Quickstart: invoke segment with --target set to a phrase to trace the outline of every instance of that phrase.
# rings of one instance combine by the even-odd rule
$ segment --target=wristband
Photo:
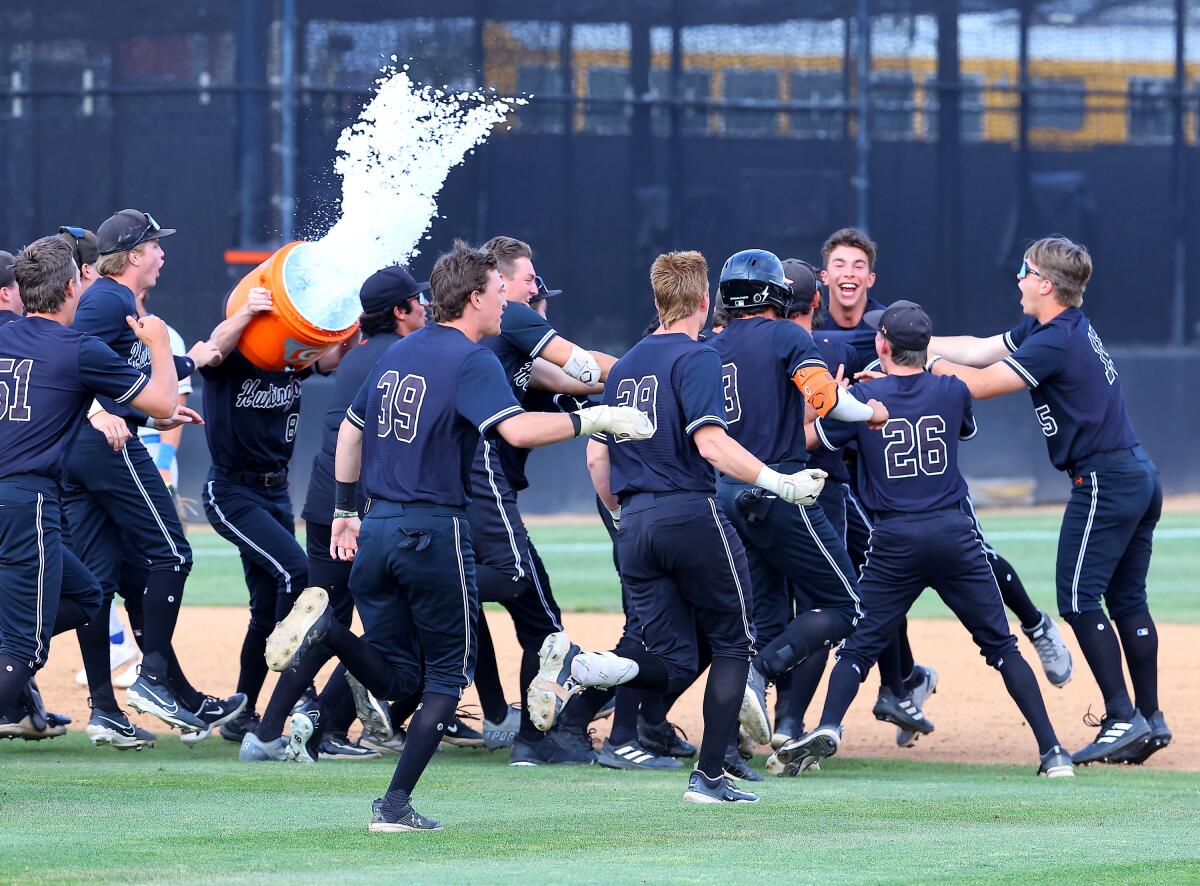
[[[160,441],[155,461],[156,467],[160,469],[166,470],[170,468],[175,458],[177,450],[175,446],[164,441]]]
[[[573,433],[573,437],[579,437],[582,432],[582,421],[579,415],[575,412],[570,412],[568,415],[572,423]]]
[[[940,355],[934,355],[928,359],[925,365],[925,370],[931,372],[932,368],[936,362],[944,358]]]
[[[335,511],[345,511],[350,512],[353,516],[357,514],[357,482],[334,481],[336,485],[335,500]]]
[[[755,485],[771,493],[778,494],[780,489],[781,474],[778,472],[764,465],[760,471],[755,481]]]
[[[357,511],[351,510],[335,509],[333,513],[333,519],[347,519],[357,517],[359,516]]]

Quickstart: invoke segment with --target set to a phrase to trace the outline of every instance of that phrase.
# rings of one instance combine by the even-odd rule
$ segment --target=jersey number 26
[[[889,419],[882,431],[882,437],[887,441],[884,452],[888,479],[898,479],[915,477],[920,473],[932,476],[942,475],[947,469],[947,449],[944,437],[946,428],[944,419],[937,415],[927,415],[918,419],[915,423],[905,418]]]

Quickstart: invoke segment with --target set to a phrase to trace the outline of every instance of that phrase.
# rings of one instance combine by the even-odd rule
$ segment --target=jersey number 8
[[[889,419],[882,431],[882,437],[887,441],[884,452],[887,476],[890,480],[915,477],[920,473],[932,476],[942,475],[947,467],[947,449],[945,439],[945,421],[940,415],[923,416],[914,423],[906,418]]]
[[[416,436],[420,412],[427,387],[424,377],[409,373],[402,380],[394,369],[380,375],[376,387],[383,392],[380,404],[377,426],[377,434],[381,439],[393,435],[398,442],[411,443]]]

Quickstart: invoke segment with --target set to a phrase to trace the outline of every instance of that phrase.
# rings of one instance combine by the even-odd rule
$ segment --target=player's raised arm
[[[930,354],[940,356],[963,366],[983,368],[1002,360],[1009,352],[1003,333],[987,337],[963,336],[932,336],[928,348]]]
[[[137,337],[148,349],[151,355],[151,370],[149,383],[130,401],[131,405],[155,418],[168,419],[176,415],[178,380],[166,325],[159,317],[151,316],[139,319],[129,316],[127,322]]]
[[[557,335],[546,344],[540,355],[549,362],[561,368],[570,377],[586,384],[592,384],[605,380],[616,361],[615,357],[599,351],[588,351],[559,335]]]
[[[206,344],[208,349],[216,352],[208,354],[208,365],[216,366],[222,363],[225,356],[232,352],[251,319],[257,314],[274,310],[272,296],[268,289],[257,287],[250,290],[246,304],[232,316],[225,319],[214,328]],[[198,343],[196,347],[201,347],[204,343]]]
[[[603,383],[588,383],[581,381],[570,375],[559,366],[545,359],[539,357],[534,359],[530,371],[530,387],[546,391],[583,397],[603,393]]]

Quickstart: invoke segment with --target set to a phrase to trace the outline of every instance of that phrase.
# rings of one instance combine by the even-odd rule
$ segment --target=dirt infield
[[[925,710],[938,729],[911,749],[896,748],[893,727],[874,721],[869,710],[878,684],[874,672],[847,716],[844,755],[962,762],[1036,764],[1034,741],[1005,692],[1000,676],[985,666],[965,629],[952,620],[910,622],[910,638],[918,660],[933,667],[940,673],[940,688]],[[1200,647],[1200,626],[1160,624],[1160,697],[1176,739],[1169,750],[1152,757],[1149,767],[1200,771],[1200,692],[1197,687],[1194,650]],[[221,607],[196,607],[183,610],[175,646],[192,681],[203,691],[232,692],[236,681],[238,657],[247,618],[245,610]],[[1096,734],[1080,720],[1090,704],[1095,711],[1103,708],[1099,694],[1068,629],[1065,634],[1076,661],[1076,678],[1063,690],[1050,689],[1040,677],[1052,719],[1063,742],[1073,750]],[[82,663],[73,637],[56,637],[48,666],[38,679],[49,708],[70,714],[80,729],[87,719],[86,691],[73,680]],[[613,614],[575,614],[564,617],[567,630],[584,648],[607,648],[620,635],[621,617]],[[509,699],[516,700],[518,653],[511,623],[504,613],[488,613]],[[700,734],[701,684],[687,692],[670,715],[693,739]],[[823,695],[823,687],[809,713],[809,724],[815,723]],[[140,725],[161,732],[159,722],[143,716]],[[1029,645],[1021,638],[1022,653],[1033,659]],[[598,734],[607,733],[607,721],[598,722]],[[475,702],[473,689],[466,702]],[[265,692],[258,709],[265,707]]]

